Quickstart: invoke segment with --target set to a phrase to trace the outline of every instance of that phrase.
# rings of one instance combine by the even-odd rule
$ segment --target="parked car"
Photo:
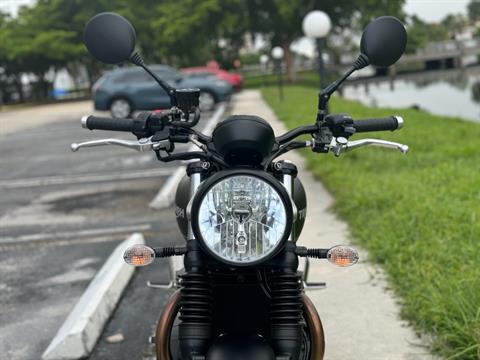
[[[236,90],[240,90],[243,85],[243,79],[241,75],[237,73],[230,72],[217,68],[210,67],[206,66],[207,67],[193,67],[185,68],[181,69],[182,73],[186,74],[192,77],[201,77],[214,76],[219,79],[224,80],[230,83]]]
[[[110,110],[112,116],[116,118],[127,118],[136,110],[149,110],[170,108],[170,101],[166,92],[162,90],[146,72],[139,68],[133,67],[115,69],[104,74],[94,85],[92,89],[95,110]],[[200,98],[200,110],[209,111],[213,109],[216,103],[228,100],[233,91],[232,86],[226,81],[211,77],[199,78],[186,76],[171,67],[163,65],[154,65],[150,67],[159,77],[177,88],[197,88],[201,89]]]

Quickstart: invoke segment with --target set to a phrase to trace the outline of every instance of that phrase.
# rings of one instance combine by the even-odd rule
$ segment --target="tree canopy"
[[[472,21],[476,21],[480,20],[480,1],[478,0],[471,0],[467,7],[468,15],[470,20]]]
[[[430,24],[423,21],[418,16],[414,15],[409,19],[408,36],[408,40],[406,50],[407,53],[414,53],[418,49],[422,47],[427,43],[432,41],[436,41],[447,40],[449,37],[449,30],[441,24]]]
[[[86,66],[90,79],[94,80],[104,66],[87,54],[82,39],[84,25],[91,16],[103,11],[117,12],[129,19],[136,28],[138,45],[146,61],[150,63],[166,63],[176,66],[189,66],[202,64],[213,58],[226,66],[232,64],[247,39],[253,40],[257,37],[262,37],[267,50],[278,44],[284,48],[287,67],[293,71],[293,55],[290,49],[292,42],[303,36],[302,23],[304,16],[311,10],[320,9],[329,14],[333,25],[332,33],[343,34],[345,29],[358,33],[372,19],[381,15],[394,15],[405,21],[406,17],[402,10],[405,0],[204,0],[81,0],[38,0],[35,6],[21,9],[17,17],[11,18],[5,14],[0,14],[0,57],[2,72],[0,83],[7,78],[15,83],[21,73],[32,73],[42,82],[49,71],[66,68],[73,73],[79,66]],[[432,27],[414,16],[409,23],[409,40],[407,49],[412,52],[427,41],[443,39],[451,35],[452,30],[463,26],[463,19],[452,15],[441,24]],[[480,12],[478,1],[472,1],[468,7],[470,19],[477,19]],[[291,80],[294,72],[289,71]]]

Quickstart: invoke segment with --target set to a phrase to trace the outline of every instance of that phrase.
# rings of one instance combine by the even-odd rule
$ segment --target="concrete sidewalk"
[[[361,261],[358,265],[345,269],[335,267],[324,260],[311,260],[310,265],[310,282],[327,281],[327,289],[307,292],[316,306],[322,320],[326,339],[326,347],[325,360],[397,360],[436,359],[427,350],[425,346],[408,325],[399,318],[399,308],[391,294],[385,290],[387,286],[381,269],[368,263],[368,255],[365,250],[359,249]],[[310,247],[326,248],[339,244],[350,244],[348,226],[329,210],[334,200],[321,183],[315,180],[307,170],[304,159],[297,152],[291,152],[283,156],[298,165],[300,179],[305,187],[308,201],[307,216],[304,228],[298,244]],[[273,112],[263,100],[259,91],[251,90],[242,92],[235,97],[232,106],[232,114],[250,114],[257,115],[270,122],[277,136],[287,131],[284,124],[278,120]],[[322,156],[332,155],[319,154],[319,162]]]

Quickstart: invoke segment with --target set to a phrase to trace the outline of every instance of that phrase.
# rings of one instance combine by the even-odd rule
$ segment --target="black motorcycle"
[[[156,258],[184,256],[184,270],[173,275],[172,282],[178,289],[169,300],[160,318],[154,339],[158,360],[238,360],[242,359],[275,360],[322,359],[325,347],[322,325],[314,305],[305,294],[306,271],[299,271],[299,257],[326,259],[339,266],[349,266],[357,263],[358,255],[354,248],[339,245],[328,249],[305,248],[296,244],[305,220],[307,197],[294,164],[286,161],[275,161],[279,156],[293,149],[308,148],[317,153],[333,152],[336,156],[359,147],[371,145],[397,149],[404,153],[409,149],[406,145],[375,139],[347,140],[358,132],[396,130],[402,127],[404,121],[398,116],[374,119],[354,120],[347,114],[328,114],[326,110],[330,96],[353,72],[371,64],[380,67],[390,66],[402,56],[406,43],[406,31],[401,22],[392,17],[380,17],[369,24],[362,34],[360,55],[345,75],[322,90],[319,95],[318,113],[314,124],[296,128],[276,138],[270,124],[260,117],[239,115],[231,116],[219,123],[209,137],[194,129],[200,118],[198,89],[176,89],[160,79],[145,65],[139,53],[135,51],[136,32],[127,20],[115,13],[101,13],[87,23],[84,34],[85,44],[92,55],[105,63],[112,64],[128,61],[145,69],[170,96],[172,108],[159,112],[142,112],[132,119],[116,119],[86,116],[81,119],[83,128],[131,132],[138,140],[108,139],[72,144],[72,149],[104,145],[119,145],[138,150],[153,150],[161,162],[189,160],[185,176],[178,186],[176,197],[176,214],[179,227],[185,239],[185,245],[160,248],[136,245],[126,250],[124,260],[134,266],[148,265]],[[193,143],[199,151],[174,150],[178,143]],[[294,140],[301,135],[311,135],[311,141]]]

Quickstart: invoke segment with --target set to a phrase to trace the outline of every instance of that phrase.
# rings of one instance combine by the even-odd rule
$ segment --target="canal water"
[[[395,79],[383,78],[357,79],[343,87],[343,96],[348,99],[358,100],[370,106],[383,107],[410,107],[415,106],[434,114],[459,117],[480,123],[480,66],[463,69],[440,70],[411,74],[398,75]]]

